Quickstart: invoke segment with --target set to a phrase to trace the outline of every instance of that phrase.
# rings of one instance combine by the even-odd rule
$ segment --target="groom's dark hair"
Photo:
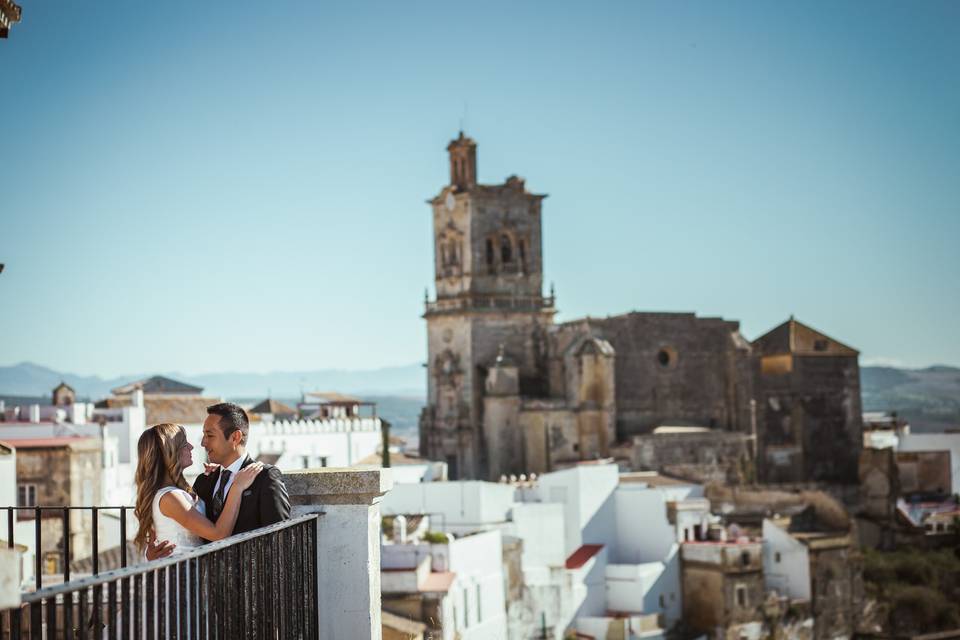
[[[247,415],[243,408],[236,404],[227,402],[223,402],[206,407],[209,415],[215,415],[219,416],[219,427],[222,431],[225,438],[229,438],[232,433],[239,430],[242,434],[241,445],[246,445],[249,428],[249,420]]]

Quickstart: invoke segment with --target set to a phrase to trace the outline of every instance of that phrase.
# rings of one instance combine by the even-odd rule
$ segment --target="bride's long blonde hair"
[[[144,430],[138,441],[138,460],[135,475],[137,494],[134,513],[140,523],[134,542],[141,552],[155,537],[155,526],[152,508],[153,500],[158,490],[167,486],[174,486],[192,493],[191,489],[185,478],[179,461],[181,448],[188,442],[185,431],[181,426],[170,423],[162,423]]]

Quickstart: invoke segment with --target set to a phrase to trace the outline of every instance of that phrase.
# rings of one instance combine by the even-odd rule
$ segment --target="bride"
[[[175,549],[183,550],[198,546],[205,540],[212,541],[231,536],[237,517],[243,491],[250,487],[263,465],[258,462],[250,464],[237,473],[226,498],[220,516],[214,524],[203,514],[203,505],[184,478],[183,470],[192,464],[192,445],[188,442],[183,426],[164,422],[144,430],[138,442],[138,461],[135,476],[137,494],[134,512],[140,524],[134,542],[142,555],[148,545],[165,540],[171,542]]]

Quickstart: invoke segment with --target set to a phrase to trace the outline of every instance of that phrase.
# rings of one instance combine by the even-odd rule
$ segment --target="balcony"
[[[457,297],[441,298],[434,301],[425,300],[425,315],[433,315],[445,313],[468,311],[550,311],[554,310],[555,296],[500,296],[466,295]]]
[[[284,476],[294,511],[293,519],[182,552],[169,558],[98,573],[99,549],[93,548],[93,576],[70,579],[70,544],[61,545],[63,581],[28,591],[11,593],[11,561],[19,554],[9,548],[0,553],[0,639],[149,638],[381,638],[379,500],[393,486],[388,469],[333,469],[292,471]],[[36,548],[42,548],[42,541],[37,533]],[[70,518],[64,515],[64,527],[69,527]]]

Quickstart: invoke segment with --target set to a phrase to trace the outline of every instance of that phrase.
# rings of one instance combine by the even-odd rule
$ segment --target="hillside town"
[[[448,145],[450,180],[429,202],[433,221],[435,298],[425,300],[427,393],[416,450],[394,434],[374,402],[332,390],[304,391],[295,407],[268,396],[244,407],[250,419],[248,455],[283,471],[303,507],[325,509],[322,521],[342,523],[329,535],[359,543],[344,557],[369,569],[359,587],[374,595],[348,636],[394,639],[721,639],[960,638],[960,426],[937,433],[917,433],[894,412],[863,412],[858,350],[814,328],[821,318],[789,319],[750,341],[735,320],[684,313],[642,312],[555,322],[557,295],[544,295],[541,217],[545,199],[514,174],[496,186],[477,183],[477,143],[461,132]],[[157,374],[119,386],[107,397],[84,401],[64,382],[40,402],[0,404],[0,478],[7,518],[1,529],[4,589],[26,594],[79,577],[149,564],[130,544],[138,524],[132,512],[138,434],[153,424],[175,422],[197,446],[210,406],[225,400],[198,387]],[[312,485],[340,477],[376,485],[356,492],[355,512],[346,513],[343,480],[334,491]],[[205,471],[199,458],[184,472],[190,482]]]

